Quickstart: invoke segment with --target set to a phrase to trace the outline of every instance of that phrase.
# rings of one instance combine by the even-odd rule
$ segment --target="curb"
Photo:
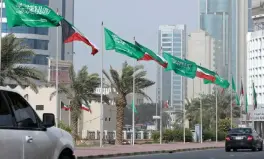
[[[188,151],[192,151],[203,150],[212,149],[223,148],[221,147],[204,147],[200,148],[188,148],[184,149],[170,150],[164,150],[154,151],[138,152],[121,153],[113,154],[100,155],[88,156],[79,156],[75,159],[93,159],[104,158],[115,157],[132,156],[140,155],[151,154],[155,154],[170,153],[181,152]]]

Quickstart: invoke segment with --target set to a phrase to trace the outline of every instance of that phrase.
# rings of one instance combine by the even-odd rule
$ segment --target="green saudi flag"
[[[257,107],[257,93],[256,92],[254,83],[252,83],[253,93],[252,92],[253,96],[253,105],[254,111]]]
[[[246,113],[248,113],[248,103],[247,94],[245,94],[246,106],[245,104],[246,109]]]
[[[5,0],[6,11],[7,21],[9,27],[21,26],[36,27],[55,27],[60,25],[59,22],[64,18],[58,15],[50,8],[44,5],[37,4],[31,3],[26,0]]]
[[[163,56],[168,63],[167,68],[165,68],[165,71],[168,71],[173,70],[176,74],[190,78],[195,78],[196,76],[197,66],[194,62],[186,60],[181,59],[177,57],[171,55],[171,54],[165,52],[164,51]]]
[[[134,103],[133,99],[132,102],[131,106],[134,113],[138,113],[136,108],[134,104]]]
[[[237,106],[240,106],[240,103],[239,98],[236,92],[236,87],[235,82],[232,76],[232,91],[233,89],[232,94],[234,90],[235,93],[236,103]]]
[[[142,58],[143,57],[145,53],[140,50],[140,48],[131,43],[124,40],[108,29],[106,28],[104,28],[105,38],[105,49],[108,50],[115,50],[117,52],[130,57],[138,60]]]

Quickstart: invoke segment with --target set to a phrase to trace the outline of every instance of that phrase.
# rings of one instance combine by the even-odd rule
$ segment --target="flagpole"
[[[240,92],[240,117],[241,119],[240,124],[242,124],[243,117],[242,114],[243,116],[242,112],[243,108],[241,107],[243,106],[244,102],[244,98],[242,97],[242,93],[241,91],[242,87],[242,78],[241,76],[241,81]],[[241,100],[241,96],[242,98]],[[243,96],[244,96],[244,95],[243,94]],[[243,101],[243,104],[242,103]],[[245,122],[244,121],[244,123],[245,123]]]
[[[163,92],[162,85],[162,70],[160,67],[161,72],[160,70],[160,144],[162,144],[162,137],[163,139],[162,134],[162,103],[163,105],[162,98],[162,94],[163,96],[162,90]],[[161,46],[160,51],[161,57],[162,55],[162,48]]]
[[[2,71],[1,70],[2,69],[1,65],[3,64],[1,62],[2,58],[1,60],[2,53],[1,55],[2,49],[2,16],[3,4],[3,0],[1,0],[1,4],[0,15],[0,36],[1,34],[0,40],[0,76]]]
[[[217,101],[218,97],[217,99],[218,94],[218,90],[217,86],[215,86],[216,88],[215,94],[216,98],[216,107],[215,105],[216,109],[215,111],[216,115],[216,128],[215,130],[216,132],[215,131],[216,135],[215,133],[216,139],[216,144],[218,141],[218,99]]]
[[[135,139],[135,61],[133,58],[133,101],[132,105],[133,103],[132,108],[132,145],[134,145]],[[134,40],[135,42],[135,38],[134,36]]]
[[[71,109],[69,109],[69,128],[71,125]]]
[[[135,139],[135,111],[134,113],[135,109],[135,61],[133,58],[133,67],[134,65],[133,72],[133,103],[132,110],[133,108],[132,113],[132,132],[133,130],[132,134],[133,132],[132,139],[132,145],[134,145]]]
[[[158,86],[156,82],[156,116],[158,116]],[[155,122],[156,126],[156,132],[158,129],[158,119],[156,119],[156,124]],[[156,81],[158,81],[158,74],[156,74]],[[158,66],[157,69],[159,69]]]
[[[231,99],[230,106],[230,126],[232,130],[233,124],[233,108],[232,104],[233,100],[232,101],[233,95],[233,87],[232,89],[233,85],[233,84],[232,80],[233,82],[232,75],[231,73],[231,78],[232,86],[230,87],[231,91],[231,97],[230,101]]]
[[[202,103],[202,97],[200,97],[200,143],[203,143],[203,134],[202,136],[203,130],[203,113],[202,112],[203,108]],[[202,92],[202,81],[200,78],[200,92]],[[201,62],[200,65],[201,67]]]
[[[186,117],[185,110],[185,101],[184,103],[185,99],[184,97],[182,100],[183,108],[183,140],[185,145],[186,140],[186,136],[185,121],[185,115]],[[183,82],[183,83],[185,87],[185,81],[183,76],[182,78]],[[185,94],[185,90],[183,90],[184,95]],[[185,95],[183,96],[185,97]]]
[[[61,123],[62,118],[61,115],[62,117],[62,112],[61,103],[62,101],[60,99],[60,115],[59,119]]]
[[[58,72],[59,68],[58,70],[59,55],[59,25],[57,28],[57,45],[56,60],[56,81],[55,83],[56,87],[55,85],[56,89],[56,99],[57,111],[57,115],[56,113],[57,117],[57,124],[56,124],[58,128],[59,119],[58,115],[61,113],[61,109],[58,107],[60,107],[59,104],[59,100],[58,87],[58,83],[59,83],[58,79],[59,81]],[[59,10],[57,8],[57,14],[59,14]]]
[[[103,126],[104,122],[103,124],[104,120],[103,122],[104,117],[103,119],[104,114],[103,105],[103,62],[104,46],[104,28],[103,21],[101,25],[102,29],[101,31],[102,36],[101,43],[102,41],[101,47],[102,45],[101,51],[102,49],[101,54],[101,107],[100,111],[101,109],[100,114],[101,119],[100,122],[100,147],[103,147],[103,134],[104,124]]]

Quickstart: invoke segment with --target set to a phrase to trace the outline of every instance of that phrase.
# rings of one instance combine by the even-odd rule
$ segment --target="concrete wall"
[[[80,121],[80,128],[83,132],[84,130],[91,131],[100,131],[100,111],[101,113],[100,103],[94,102],[91,103],[91,108],[92,112],[82,111],[82,117]],[[104,116],[103,120],[104,124],[104,130],[106,130],[112,132],[115,130],[116,126],[116,107],[112,105],[110,105],[104,104]]]

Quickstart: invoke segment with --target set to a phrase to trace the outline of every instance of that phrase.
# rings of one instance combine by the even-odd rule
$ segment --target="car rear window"
[[[233,134],[234,133],[238,133],[247,134],[252,133],[252,132],[251,128],[234,128],[236,129],[232,129],[228,132]]]

